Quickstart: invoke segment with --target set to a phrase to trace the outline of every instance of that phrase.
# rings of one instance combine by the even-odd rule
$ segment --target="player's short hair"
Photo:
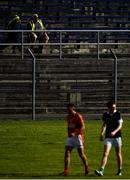
[[[72,103],[68,103],[70,104],[67,104],[67,108],[72,107],[76,108],[74,107],[76,106]]]
[[[108,108],[112,107],[113,104],[115,104],[115,101],[111,100],[109,101],[108,101],[106,105],[107,105]]]

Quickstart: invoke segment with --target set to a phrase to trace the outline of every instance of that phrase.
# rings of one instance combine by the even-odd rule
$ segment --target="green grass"
[[[64,156],[64,148],[66,137],[66,125],[64,120],[60,120],[54,121],[55,120],[33,121],[0,121],[0,178],[27,178],[56,179],[60,178],[78,179],[82,178],[91,179],[96,179],[100,178],[94,175],[94,170],[99,167],[103,149],[103,142],[99,142],[99,134],[101,125],[101,121],[86,121],[86,129],[85,134],[86,138],[85,145],[85,150],[88,160],[90,167],[90,175],[87,177],[84,176],[83,166],[81,161],[77,154],[76,148],[74,149],[71,155],[70,173],[70,177],[62,177],[57,174],[63,171],[64,163],[63,164]],[[130,165],[130,153],[129,151],[130,143],[129,139],[130,135],[130,129],[129,131],[130,124],[130,120],[124,121],[123,130],[123,175],[121,178],[130,178],[130,173],[129,169]],[[118,177],[115,175],[117,171],[117,164],[114,149],[112,149],[108,161],[105,171],[105,174],[103,178],[115,179],[121,177]]]

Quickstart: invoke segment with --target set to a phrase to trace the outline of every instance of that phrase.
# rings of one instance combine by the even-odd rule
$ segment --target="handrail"
[[[126,32],[130,33],[130,31],[129,29],[121,30],[105,30],[101,29],[93,30],[95,29],[81,30],[59,30],[53,29],[55,30],[44,30],[44,32],[52,33],[51,32],[59,33],[59,42],[48,42],[47,44],[45,43],[35,43],[35,45],[41,45],[56,46],[54,45],[59,46],[59,56],[61,60],[62,58],[62,46],[65,45],[96,45],[97,47],[97,58],[100,59],[100,45],[130,45],[130,44],[129,40],[125,39],[126,40],[122,40],[123,42],[120,41],[116,35],[116,41],[118,42],[104,42],[100,41],[103,40],[101,36],[102,35],[101,33],[124,32],[124,33]],[[97,38],[91,40],[94,40],[94,42],[88,42],[87,40],[83,40],[86,42],[80,41],[82,42],[64,42],[63,39],[63,33],[70,33],[73,32],[80,32],[82,33],[93,32],[97,34]],[[24,38],[25,34],[24,33],[32,32],[32,30],[7,30],[1,29],[0,32],[1,33],[17,32],[21,33],[22,37],[22,39],[20,43],[0,43],[0,45],[6,46],[7,45],[17,45],[22,47],[22,53],[21,51],[22,57],[23,60],[24,56],[24,46],[29,46],[34,45],[34,43],[30,43],[24,42]],[[43,32],[43,30],[36,30],[33,32]],[[107,37],[106,40],[108,40]],[[112,40],[114,41],[114,39]]]
[[[64,30],[58,29],[60,30],[56,29],[52,29],[54,30],[44,30],[46,32],[130,32],[130,29],[119,30],[118,28],[118,30],[106,29],[95,29],[97,30],[93,29],[91,29],[85,30],[87,29],[79,30],[73,30],[75,29],[71,30],[65,29]],[[32,32],[32,30],[8,30],[0,29],[0,32]],[[41,32],[39,31],[43,32],[43,30],[35,30],[34,32]]]

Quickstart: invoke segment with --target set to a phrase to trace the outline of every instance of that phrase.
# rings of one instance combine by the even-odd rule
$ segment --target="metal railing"
[[[118,60],[116,55],[114,51],[111,49],[110,50],[113,56],[114,60],[114,100],[117,105],[117,84],[118,86],[117,81],[117,60]]]
[[[36,60],[34,55],[30,49],[28,47],[28,50],[32,58],[32,62],[33,66],[32,71],[32,120],[35,120],[35,113],[36,115],[35,111],[36,107],[35,106],[36,102],[35,104],[36,100],[35,101],[36,97],[36,72],[35,74],[36,70]]]
[[[130,30],[90,30],[49,30],[46,32],[51,33],[59,33],[59,42],[49,42],[47,45],[54,46],[56,45],[59,46],[59,57],[61,60],[63,56],[63,49],[62,49],[64,45],[89,45],[93,44],[96,45],[97,49],[97,59],[100,59],[100,46],[103,45],[130,45],[130,42],[128,42],[129,40],[126,42],[102,42],[102,37],[101,39],[102,33],[119,32],[124,32],[130,33]],[[21,33],[21,42],[19,43],[0,43],[0,45],[16,45],[21,46],[21,56],[23,60],[24,58],[24,48],[26,47],[31,56],[33,65],[32,68],[32,119],[35,120],[36,118],[36,114],[35,110],[36,110],[35,104],[36,90],[35,74],[36,68],[35,70],[36,61],[35,57],[31,50],[27,47],[29,46],[34,45],[46,45],[45,43],[29,43],[25,42],[25,37],[29,31],[30,33],[31,31],[22,30],[18,31],[14,30],[13,31],[9,30],[0,30],[0,33],[19,32]],[[69,43],[64,42],[64,33],[66,33],[70,34],[73,32],[79,33],[79,32],[83,33],[82,32],[86,33],[89,32],[93,32],[97,35],[95,39],[95,42],[79,42],[81,43],[73,42],[67,42]],[[114,99],[117,104],[117,85],[118,87],[117,78],[118,78],[117,75],[117,62],[118,60],[115,51],[110,48],[109,49],[109,50],[113,56],[114,62],[114,85]]]
[[[0,34],[5,33],[10,33],[12,32],[17,33],[21,33],[21,42],[18,43],[0,42],[0,47],[1,45],[5,46],[12,45],[21,46],[21,54],[22,60],[24,57],[24,52],[25,54],[24,47],[28,47],[34,45],[40,45],[55,46],[59,46],[59,58],[62,59],[63,55],[63,46],[69,45],[67,46],[76,45],[95,45],[97,50],[97,58],[100,59],[100,47],[106,45],[110,45],[108,46],[115,45],[130,45],[130,38],[129,40],[130,35],[128,35],[129,37],[125,39],[125,38],[121,40],[120,34],[118,36],[118,33],[126,33],[130,33],[130,30],[44,30],[51,35],[51,33],[58,33],[59,35],[57,42],[51,42],[51,39],[50,40],[47,44],[45,43],[40,43],[36,42],[35,44],[33,43],[28,43],[26,39],[27,33],[32,32],[31,30],[0,30]],[[89,37],[88,40],[81,40],[81,42],[73,42],[74,40],[69,40],[69,42],[65,42],[65,36],[64,38],[65,33],[66,33],[71,36],[73,32],[74,33],[79,33],[74,36],[81,36],[80,38],[82,39],[82,33],[86,33],[86,37],[87,35],[87,33],[94,33],[95,37],[91,43],[91,38],[89,43]],[[109,33],[109,36],[116,36],[115,40],[113,39],[112,41],[111,39],[107,40],[107,39],[101,37],[104,35],[108,35]],[[111,33],[116,33],[115,35],[111,35]],[[39,32],[40,30],[36,31],[34,32]],[[103,42],[104,39],[107,42]],[[84,34],[83,38],[85,36]],[[76,41],[76,37],[75,40]],[[81,32],[81,35],[80,34]]]

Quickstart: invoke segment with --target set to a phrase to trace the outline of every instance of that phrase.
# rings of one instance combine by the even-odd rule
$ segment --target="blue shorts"
[[[105,141],[105,145],[108,145],[116,147],[122,146],[122,138],[120,137],[116,138],[106,138]]]

